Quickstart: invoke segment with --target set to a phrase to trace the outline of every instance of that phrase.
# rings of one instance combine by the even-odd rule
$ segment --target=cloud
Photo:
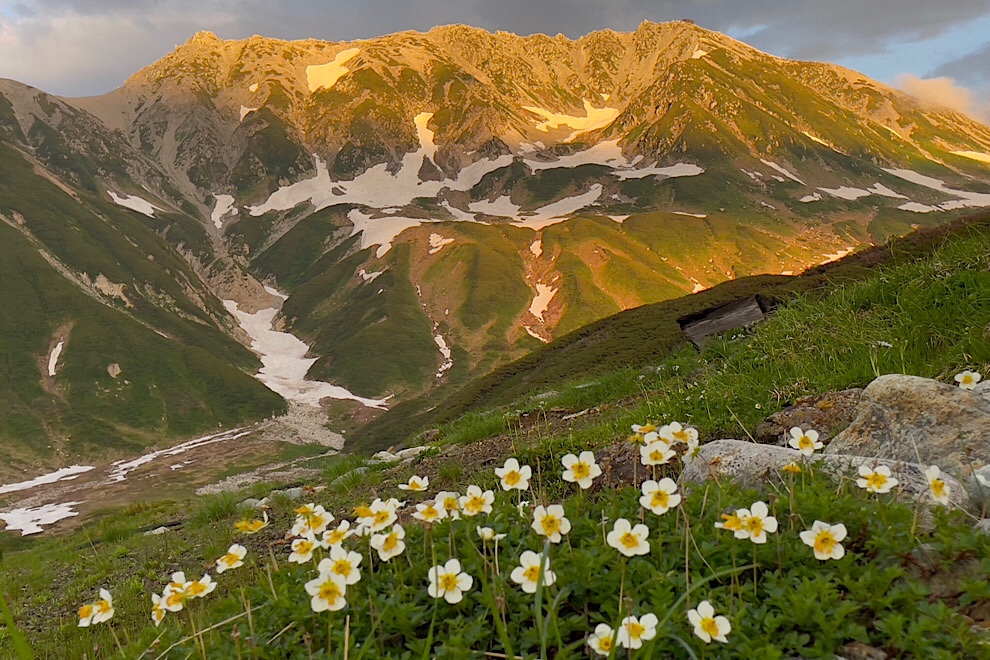
[[[957,111],[984,122],[990,121],[990,104],[978,100],[977,96],[971,89],[958,85],[954,79],[947,77],[922,78],[912,74],[902,74],[895,79],[894,86],[926,103],[946,107]]]

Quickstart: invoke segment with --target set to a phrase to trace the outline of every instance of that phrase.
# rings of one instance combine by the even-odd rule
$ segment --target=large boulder
[[[847,429],[834,438],[825,450],[826,455],[847,454],[937,465],[945,472],[955,475],[969,475],[974,470],[990,462],[990,401],[984,392],[966,390],[934,380],[906,375],[885,375],[876,379],[863,391],[856,418]]]
[[[681,484],[702,483],[707,480],[733,481],[744,487],[760,487],[769,482],[783,481],[783,468],[790,463],[811,465],[812,469],[825,471],[837,478],[845,477],[857,478],[859,465],[871,467],[886,465],[899,483],[895,489],[897,496],[906,496],[924,504],[935,504],[924,471],[928,466],[909,462],[860,456],[833,454],[814,454],[806,457],[798,451],[790,448],[729,439],[708,442],[700,448],[699,454],[685,465],[680,477]],[[961,509],[969,509],[972,501],[962,484],[950,476],[942,474],[950,493],[950,505]]]

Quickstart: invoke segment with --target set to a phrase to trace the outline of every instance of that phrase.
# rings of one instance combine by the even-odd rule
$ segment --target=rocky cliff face
[[[362,396],[405,395],[446,383],[456,384],[575,328],[622,309],[690,293],[720,281],[758,272],[794,273],[862,246],[990,204],[990,129],[950,110],[930,107],[851,71],[828,64],[785,61],[689,23],[643,24],[633,33],[597,32],[578,39],[493,33],[458,25],[346,43],[251,38],[234,42],[201,32],[110,94],[86,99],[58,99],[10,81],[0,82],[0,141],[87,214],[115,208],[108,225],[134,243],[134,230],[116,218],[130,216],[172,256],[181,256],[191,303],[227,337],[239,336],[213,296],[233,300],[250,313],[273,303],[262,282],[287,293],[280,322],[312,344],[312,376],[345,385]],[[20,232],[49,247],[68,238],[41,231],[29,213]],[[139,277],[124,295],[158,304]],[[8,219],[19,206],[13,189],[0,207]],[[98,277],[81,263],[65,270]]]

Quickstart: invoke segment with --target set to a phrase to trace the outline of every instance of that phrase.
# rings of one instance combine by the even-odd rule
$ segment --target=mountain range
[[[13,81],[0,80],[0,401],[0,453],[11,472],[80,459],[113,458],[173,439],[236,426],[319,402],[360,422],[405,399],[440,388],[454,389],[554,339],[619,311],[690,294],[724,281],[761,273],[792,274],[914,229],[938,224],[990,203],[990,128],[947,108],[933,107],[841,66],[777,58],[686,21],[643,24],[631,34],[604,30],[581,37],[520,36],[457,25],[345,43],[266,39],[226,40],[201,32],[105,96],[63,99]]]

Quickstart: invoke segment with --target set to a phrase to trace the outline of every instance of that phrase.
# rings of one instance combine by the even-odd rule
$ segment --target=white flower
[[[959,385],[960,388],[970,390],[974,389],[980,381],[982,377],[980,373],[971,371],[963,371],[955,376],[955,380]]]
[[[434,523],[446,518],[447,514],[446,510],[435,502],[425,502],[416,505],[416,511],[411,515],[417,519],[428,524]]]
[[[326,511],[322,505],[316,505],[310,503],[293,510],[297,515],[291,533],[295,536],[320,535],[334,519],[332,515]]]
[[[847,530],[843,524],[832,525],[815,519],[811,529],[800,533],[801,541],[813,548],[816,559],[822,560],[835,559],[841,559],[846,552],[840,542],[847,536]]]
[[[645,524],[638,524],[633,527],[627,519],[620,518],[615,521],[612,531],[608,533],[606,539],[608,544],[627,557],[648,554],[650,550],[650,545],[648,540],[649,530]]]
[[[93,606],[95,611],[93,616],[92,623],[102,623],[108,621],[113,617],[115,611],[113,607],[113,600],[111,594],[105,589],[99,589],[100,599]]]
[[[205,574],[200,580],[191,581],[185,585],[184,590],[188,598],[199,598],[204,597],[214,591],[217,585],[209,574]]]
[[[678,442],[687,444],[698,440],[698,431],[692,427],[684,427],[678,422],[675,421],[667,425],[662,426],[658,432],[660,437],[667,441],[671,445]]]
[[[494,501],[494,492],[491,490],[482,491],[477,485],[469,485],[466,491],[466,494],[459,499],[459,503],[461,511],[465,516],[474,516],[481,513],[490,514],[492,511],[492,505]]]
[[[419,492],[425,491],[429,485],[429,477],[421,477],[414,475],[409,478],[407,483],[398,485],[398,489],[406,491]]]
[[[459,494],[455,492],[441,491],[436,496],[434,500],[437,505],[443,507],[448,517],[453,520],[460,520],[460,513]]]
[[[892,477],[890,468],[884,465],[871,469],[864,465],[860,465],[858,471],[861,478],[856,479],[857,486],[865,489],[869,492],[878,493],[886,493],[890,491],[892,487],[898,485],[898,480]]]
[[[220,574],[231,569],[237,568],[243,565],[243,560],[248,550],[243,546],[238,544],[231,545],[226,554],[221,557],[216,561],[217,573]]]
[[[675,507],[681,502],[681,495],[676,493],[677,485],[671,478],[664,478],[659,481],[649,480],[643,482],[641,489],[643,494],[639,500],[642,506],[658,516],[665,513],[671,508]]]
[[[164,605],[164,599],[159,594],[151,594],[152,604],[151,617],[155,627],[158,627],[164,619],[166,612]]]
[[[532,470],[529,465],[521,466],[516,458],[508,458],[502,468],[495,468],[495,473],[499,477],[501,486],[504,491],[514,490],[527,490],[532,474]]]
[[[494,530],[490,527],[485,527],[477,526],[476,531],[480,539],[486,542],[489,541],[498,541],[505,538],[507,534],[496,534]]]
[[[709,601],[705,600],[698,604],[698,608],[689,610],[687,615],[689,622],[693,625],[695,635],[708,644],[713,640],[727,644],[726,636],[731,630],[731,625],[725,616],[715,616],[714,608]]]
[[[473,582],[473,578],[461,570],[460,562],[456,558],[448,560],[444,565],[435,565],[428,571],[428,594],[434,598],[444,598],[448,603],[453,604],[459,603],[463,597],[463,593],[471,589]]]
[[[319,544],[315,537],[310,534],[305,537],[293,540],[291,547],[292,552],[290,554],[288,560],[294,563],[303,564],[311,561],[314,551]]]
[[[925,476],[928,482],[933,499],[940,504],[944,505],[948,505],[949,501],[949,488],[946,483],[941,477],[940,469],[936,466],[932,465],[924,471]]]
[[[380,499],[376,499],[369,508],[370,516],[361,519],[362,523],[367,525],[371,531],[376,532],[383,530],[393,524],[397,519],[396,508],[389,502],[384,502]]]
[[[355,531],[350,529],[350,522],[347,520],[341,520],[336,528],[332,530],[327,529],[323,534],[321,545],[324,549],[329,549],[337,546],[341,546],[344,540],[353,535]]]
[[[565,516],[563,506],[554,504],[547,507],[541,505],[536,507],[533,512],[534,520],[531,527],[541,536],[545,536],[553,543],[558,543],[562,540],[562,536],[567,534],[571,528],[571,524]]]
[[[765,544],[767,540],[766,534],[777,532],[778,522],[775,517],[770,516],[767,504],[761,501],[753,502],[751,509],[741,509],[736,512],[736,516],[740,521],[742,528],[734,531],[736,538],[749,538],[754,544]]]
[[[405,535],[403,527],[397,524],[392,527],[390,532],[386,534],[374,534],[370,541],[371,547],[378,551],[379,556],[382,561],[388,561],[392,558],[399,555],[404,551],[406,546],[403,539]]]
[[[565,455],[562,459],[562,463],[565,469],[563,475],[563,479],[569,482],[576,483],[583,489],[588,489],[592,484],[594,479],[602,474],[601,468],[597,464],[595,458],[594,453],[590,451],[582,451],[579,457],[572,454]]]
[[[635,616],[627,616],[621,622],[616,641],[622,647],[630,649],[637,649],[642,647],[644,641],[648,641],[654,638],[656,634],[656,627],[658,623],[658,619],[653,613],[648,613],[639,618]]]
[[[820,434],[816,431],[811,429],[804,431],[799,427],[792,427],[790,431],[791,438],[788,444],[793,448],[798,450],[805,455],[812,455],[815,451],[824,447],[824,444],[818,440]]]
[[[344,581],[345,585],[351,585],[357,583],[361,577],[358,567],[363,559],[362,555],[353,551],[348,551],[339,546],[335,546],[331,548],[329,557],[322,559],[318,565],[319,572],[329,572],[340,576]]]
[[[641,463],[645,466],[652,466],[667,464],[676,454],[665,441],[659,440],[658,441],[639,446],[641,458]]]
[[[644,425],[639,425],[635,424],[631,425],[631,428],[634,433],[642,435],[646,435],[651,433],[656,432],[657,428],[653,423],[648,423]]]
[[[686,448],[682,456],[682,462],[687,463],[695,459],[700,454],[701,445],[697,439],[692,439],[687,442]]]
[[[311,608],[314,612],[337,611],[343,608],[346,604],[346,586],[344,580],[340,575],[327,571],[321,570],[317,578],[310,581],[304,585],[305,590],[311,597]]]
[[[607,624],[601,623],[597,625],[593,634],[589,636],[587,642],[594,652],[601,656],[607,656],[612,652],[614,644],[613,639],[615,636],[615,631]]]
[[[517,511],[519,515],[523,517],[527,517],[528,515],[527,509],[529,508],[530,504],[529,500],[524,500],[519,502],[516,506]]]
[[[528,550],[523,552],[520,558],[520,565],[513,570],[510,577],[513,581],[520,585],[523,591],[531,594],[536,592],[541,571],[542,563],[542,578],[544,586],[552,585],[556,580],[556,574],[550,570],[549,556],[544,559],[543,555]]]

